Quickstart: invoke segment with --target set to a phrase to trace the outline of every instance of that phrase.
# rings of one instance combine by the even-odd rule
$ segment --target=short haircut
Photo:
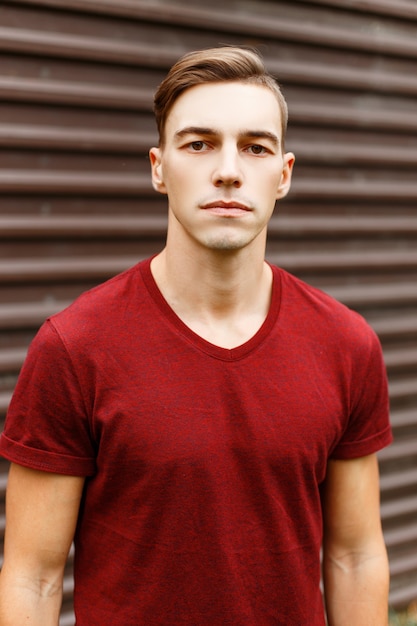
[[[182,93],[194,86],[210,83],[231,82],[240,82],[264,86],[271,90],[277,99],[281,116],[282,148],[283,150],[288,119],[287,104],[276,80],[267,70],[259,53],[251,49],[239,47],[218,47],[191,52],[184,55],[174,64],[165,78],[158,87],[154,99],[154,112],[159,135],[159,145],[163,146],[165,139],[165,128],[167,117],[175,102]]]

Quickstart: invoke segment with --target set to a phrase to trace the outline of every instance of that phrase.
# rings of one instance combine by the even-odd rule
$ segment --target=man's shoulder
[[[373,340],[376,334],[363,316],[318,287],[311,285],[282,269],[277,269],[281,276],[282,294],[282,307],[297,320],[299,324],[303,324],[312,332],[316,331],[327,337],[331,335],[335,338],[345,338],[349,340],[362,338],[366,341]]]
[[[108,328],[117,323],[123,317],[129,317],[129,310],[139,311],[141,302],[145,296],[146,292],[141,275],[141,267],[148,261],[142,261],[104,282],[81,294],[66,308],[50,317],[48,321],[59,333],[84,335],[92,331],[99,332],[103,327]]]

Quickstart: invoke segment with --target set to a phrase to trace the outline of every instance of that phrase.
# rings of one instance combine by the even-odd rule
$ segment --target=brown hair
[[[272,75],[268,73],[261,57],[257,52],[245,48],[235,47],[219,47],[187,53],[175,63],[156,91],[154,99],[154,110],[159,136],[160,145],[163,145],[166,119],[177,98],[186,90],[197,85],[214,82],[243,82],[255,84],[267,87],[273,92],[277,99],[281,115],[282,147],[283,147],[288,118],[288,111],[286,102],[278,84]]]

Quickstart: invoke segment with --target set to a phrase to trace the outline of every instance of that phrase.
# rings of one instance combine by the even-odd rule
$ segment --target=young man
[[[283,96],[255,53],[240,48],[220,48],[188,54],[175,65],[156,93],[155,108],[161,143],[150,151],[153,186],[169,198],[168,242],[162,252],[80,297],[71,307],[47,321],[34,340],[17,386],[1,441],[1,453],[12,462],[8,488],[5,559],[0,581],[0,626],[57,626],[60,607],[63,570],[70,544],[75,537],[75,609],[78,626],[324,626],[326,612],[329,626],[386,626],[388,569],[380,522],[378,472],[375,451],[391,442],[386,381],[379,342],[362,318],[324,294],[264,261],[266,230],[276,201],[288,194],[295,156],[283,150],[287,112]],[[322,547],[326,610],[322,604],[320,554]]]

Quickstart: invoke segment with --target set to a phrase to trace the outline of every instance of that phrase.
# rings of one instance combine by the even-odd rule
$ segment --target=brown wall
[[[391,603],[400,607],[417,598],[417,14],[415,0],[295,0],[225,1],[167,1],[151,3],[140,0],[30,0],[1,2],[0,10],[0,414],[3,419],[28,343],[45,317],[68,304],[77,294],[163,247],[166,205],[151,189],[147,151],[156,139],[151,107],[152,92],[172,62],[186,50],[225,43],[257,45],[282,84],[290,106],[290,127],[287,145],[298,157],[291,196],[281,204],[271,224],[268,259],[325,290],[366,316],[381,337],[389,373],[395,443],[381,454],[382,511],[392,570]],[[71,578],[69,569],[62,625],[71,623]],[[1,462],[0,482],[4,492],[6,464]]]

